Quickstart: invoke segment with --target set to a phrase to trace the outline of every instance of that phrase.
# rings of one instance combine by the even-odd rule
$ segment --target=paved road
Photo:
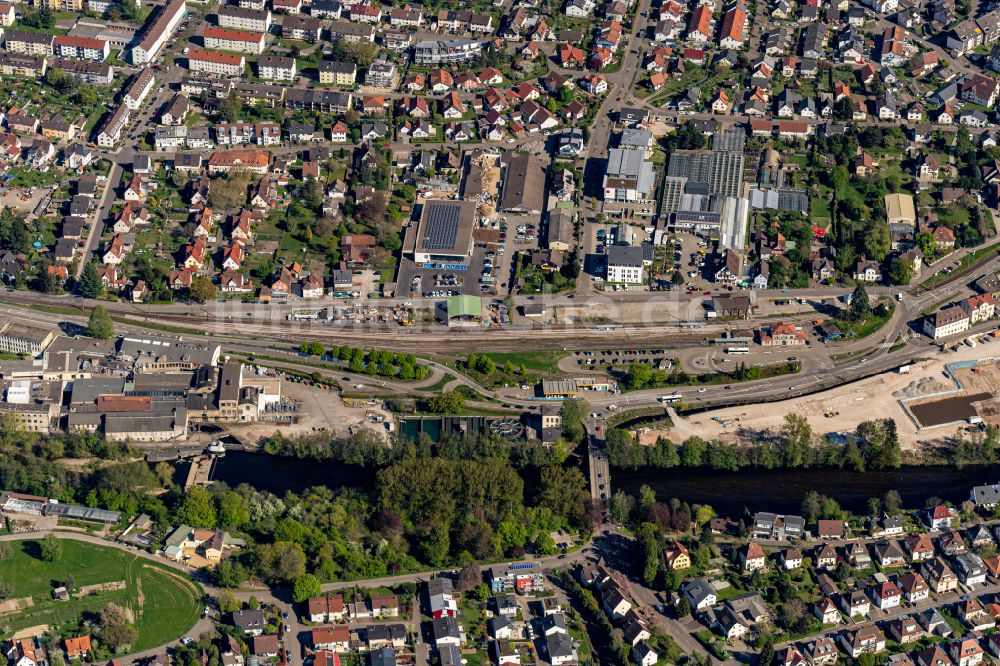
[[[419,583],[447,573],[458,573],[456,568],[435,570],[369,579],[361,581],[339,581],[322,584],[323,591],[334,591],[352,588],[361,585],[372,587],[392,586],[409,583]],[[588,556],[590,551],[586,547],[567,554],[542,557],[528,557],[517,560],[509,560],[492,564],[485,564],[480,566],[480,571],[485,574],[492,566],[503,566],[510,562],[534,562],[546,569],[567,566],[584,561]]]
[[[104,193],[97,211],[89,227],[88,235],[84,245],[82,256],[76,268],[75,278],[79,280],[86,264],[95,254],[104,232],[105,225],[117,197],[117,189],[121,181],[123,170],[121,164],[114,162],[106,180]]]
[[[584,421],[587,433],[588,476],[591,499],[596,502],[606,500],[611,497],[612,492],[610,467],[604,438],[605,428],[605,423],[604,419],[588,415]]]

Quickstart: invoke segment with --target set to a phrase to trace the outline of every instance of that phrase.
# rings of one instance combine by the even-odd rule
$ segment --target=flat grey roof
[[[84,404],[96,402],[98,395],[123,395],[125,383],[124,377],[109,377],[107,378],[79,379],[72,382],[70,397],[70,404]]]
[[[415,252],[419,253],[467,256],[471,250],[473,225],[475,220],[476,203],[469,201],[429,200],[424,203],[420,219],[417,226]]]

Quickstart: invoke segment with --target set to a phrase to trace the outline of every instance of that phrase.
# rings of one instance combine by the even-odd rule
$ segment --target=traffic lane
[[[673,387],[645,390],[638,392],[597,397],[588,401],[593,408],[617,404],[623,409],[650,406],[660,404],[660,396],[673,393],[681,394],[683,400],[698,407],[715,407],[722,406],[736,398],[752,395],[758,398],[775,398],[779,402],[785,395],[789,399],[799,397],[827,382],[826,390],[847,384],[870,375],[877,374],[910,361],[915,357],[927,353],[927,348],[912,346],[893,355],[886,355],[872,361],[839,368],[836,374],[822,373],[799,374],[775,378],[693,389],[688,387]],[[843,377],[845,373],[854,373],[853,377]]]

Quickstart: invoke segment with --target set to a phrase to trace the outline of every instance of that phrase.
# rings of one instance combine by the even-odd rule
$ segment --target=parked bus
[[[725,351],[726,354],[733,355],[745,355],[750,353],[749,347],[728,347]]]

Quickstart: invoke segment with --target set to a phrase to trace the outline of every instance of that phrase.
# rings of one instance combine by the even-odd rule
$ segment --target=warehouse
[[[476,203],[467,201],[429,200],[423,204],[420,218],[416,226],[407,233],[406,252],[412,256],[415,263],[419,264],[440,261],[465,263],[471,255],[473,242],[472,233],[476,212]]]
[[[543,208],[546,176],[545,168],[541,161],[533,155],[522,154],[508,158],[504,178],[500,208],[501,212],[524,214],[540,214]]]

